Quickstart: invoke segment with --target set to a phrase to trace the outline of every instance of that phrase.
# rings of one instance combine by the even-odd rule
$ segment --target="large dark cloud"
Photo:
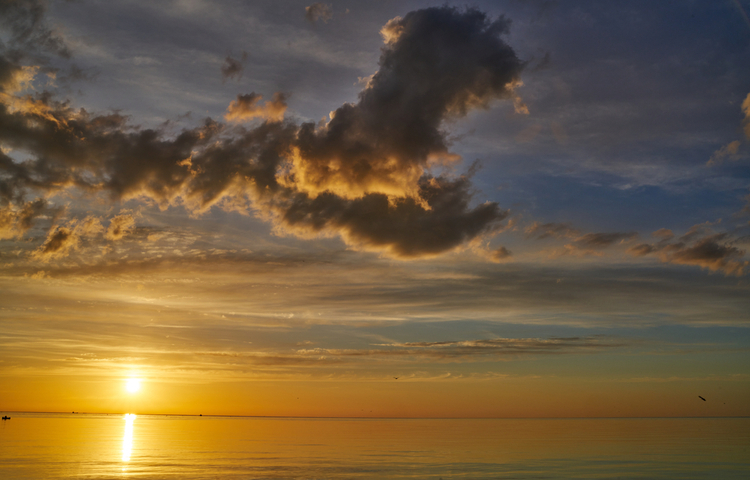
[[[372,76],[366,89],[360,92],[358,104],[345,104],[332,113],[332,119],[323,129],[311,124],[304,124],[299,133],[299,151],[305,161],[296,166],[295,173],[311,192],[329,190],[355,195],[370,191],[408,192],[430,161],[450,160],[451,156],[441,126],[446,119],[462,117],[473,108],[486,107],[492,99],[511,97],[513,87],[519,80],[522,65],[514,52],[501,38],[509,23],[503,18],[491,22],[483,13],[475,10],[461,11],[447,7],[420,10],[392,20],[383,29],[386,44],[380,59],[380,69]]]
[[[468,177],[431,176],[430,166],[458,160],[449,152],[443,122],[464,116],[470,109],[487,107],[493,99],[512,97],[523,65],[501,37],[509,25],[503,17],[494,21],[478,10],[443,7],[416,11],[390,21],[382,31],[386,41],[377,70],[355,104],[345,104],[331,114],[331,120],[324,124],[282,122],[277,114],[254,128],[224,125],[208,118],[203,125],[169,137],[160,130],[138,128],[119,113],[99,115],[76,109],[46,93],[20,95],[17,79],[26,70],[9,58],[7,48],[0,59],[0,142],[7,148],[25,154],[27,160],[17,161],[4,156],[0,165],[1,207],[18,209],[29,196],[71,188],[92,192],[108,192],[114,201],[141,197],[164,208],[179,204],[199,213],[217,204],[225,207],[252,211],[277,223],[279,230],[302,234],[338,234],[353,246],[386,251],[403,258],[439,254],[494,229],[509,214],[493,202],[472,206],[472,189]],[[36,26],[37,37],[18,26],[18,43],[29,37],[62,55],[67,51],[57,47],[51,30]]]

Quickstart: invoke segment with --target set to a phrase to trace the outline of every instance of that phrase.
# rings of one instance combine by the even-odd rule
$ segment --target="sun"
[[[136,378],[126,379],[126,390],[131,393],[134,393],[140,390],[140,388],[141,380]]]

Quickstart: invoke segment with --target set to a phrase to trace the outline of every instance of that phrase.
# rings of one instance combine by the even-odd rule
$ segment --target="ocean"
[[[580,478],[603,479],[750,479],[750,418],[547,419],[341,419],[139,415],[3,413],[12,417],[0,423],[0,479],[93,478],[254,479],[547,479]]]

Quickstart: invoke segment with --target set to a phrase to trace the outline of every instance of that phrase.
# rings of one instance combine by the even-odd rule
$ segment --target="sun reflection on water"
[[[136,414],[129,413],[124,416],[125,423],[125,427],[123,439],[122,456],[122,461],[127,462],[130,460],[132,448],[133,436],[133,423],[136,418]]]

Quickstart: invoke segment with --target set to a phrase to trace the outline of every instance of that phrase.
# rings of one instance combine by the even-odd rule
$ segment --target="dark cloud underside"
[[[22,212],[30,196],[73,188],[91,192],[108,192],[114,200],[145,198],[165,208],[178,203],[198,213],[218,204],[226,208],[252,210],[264,218],[275,221],[280,230],[302,235],[338,234],[353,246],[386,251],[401,258],[439,254],[492,230],[509,215],[493,202],[472,206],[471,184],[467,177],[430,176],[431,164],[457,161],[440,127],[445,120],[462,117],[474,108],[486,108],[493,99],[511,98],[523,65],[502,38],[509,24],[503,17],[494,21],[478,10],[443,7],[416,11],[390,21],[383,30],[385,41],[378,70],[355,103],[338,107],[327,124],[296,124],[280,121],[287,104],[279,94],[261,107],[257,97],[239,96],[232,111],[240,118],[261,117],[267,120],[256,128],[230,127],[207,118],[203,125],[170,138],[159,130],[138,128],[118,113],[99,115],[76,109],[46,93],[18,96],[15,85],[29,71],[10,58],[6,49],[0,59],[0,143],[31,156],[23,162],[3,158],[0,164],[0,204],[11,230],[22,231],[29,217]],[[62,54],[48,29],[38,28],[37,42]],[[231,61],[224,77],[241,73]],[[33,36],[19,31],[18,42]],[[54,235],[65,235],[61,228]]]

